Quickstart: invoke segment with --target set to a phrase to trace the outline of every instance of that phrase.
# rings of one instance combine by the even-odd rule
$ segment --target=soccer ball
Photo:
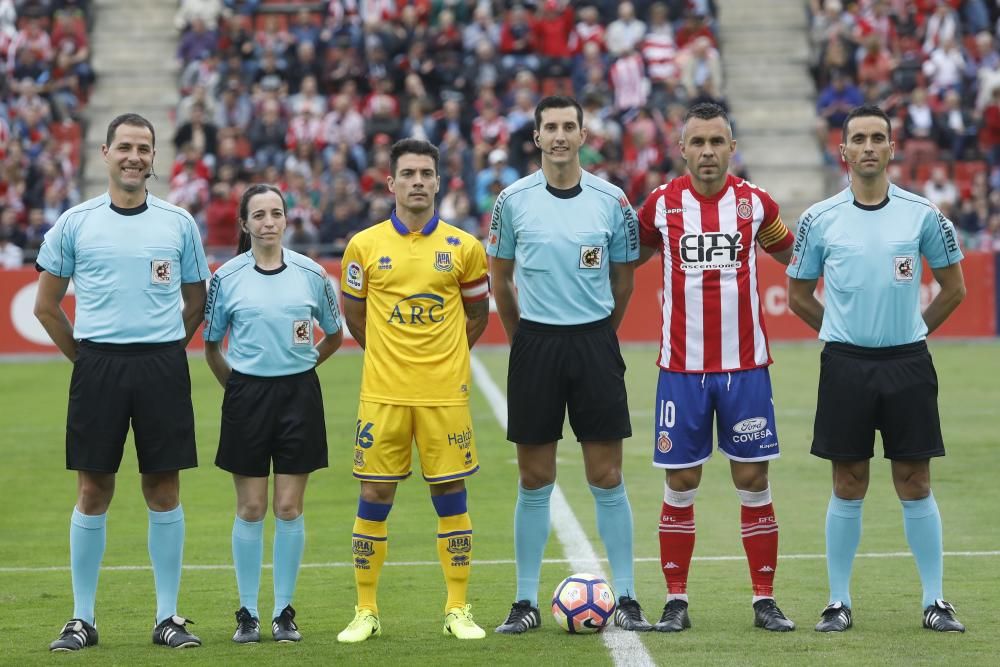
[[[564,579],[555,589],[552,602],[552,612],[555,619],[561,627],[571,633],[593,633],[601,631],[609,622],[616,609],[615,596],[609,584],[601,577],[586,573],[578,573]]]

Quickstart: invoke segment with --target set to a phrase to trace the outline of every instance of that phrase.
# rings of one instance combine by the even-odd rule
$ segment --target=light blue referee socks
[[[541,565],[550,529],[550,497],[555,484],[550,484],[538,489],[528,490],[519,486],[514,518],[514,533],[517,579],[517,589],[516,600],[530,600],[533,606],[538,607],[538,592]]]
[[[95,603],[99,572],[106,544],[106,513],[98,515],[85,515],[74,507],[70,528],[70,555],[74,606],[73,617],[94,625],[95,621]]]
[[[232,550],[241,607],[245,607],[254,618],[260,618],[257,608],[263,555],[263,535],[264,521],[246,521],[237,516],[234,521],[232,533]]]
[[[847,607],[851,607],[850,588],[850,581],[853,563],[861,537],[862,527],[862,511],[863,499],[855,500],[844,500],[832,494],[829,504],[826,520],[826,547],[827,565],[830,590],[830,603],[841,602]]]
[[[635,597],[633,573],[633,516],[623,481],[618,486],[608,489],[599,488],[591,485],[590,489],[595,499],[597,528],[605,548],[612,572],[614,592],[616,596]]]
[[[923,600],[922,604],[924,608],[934,604],[935,600],[943,598],[943,545],[941,520],[938,507],[932,493],[920,500],[902,501],[904,531],[911,550],[915,558],[923,590]]]
[[[158,624],[176,613],[178,595],[181,575],[185,528],[183,507],[179,505],[174,509],[164,512],[149,511],[148,549],[153,570],[157,602],[156,623]]]
[[[304,549],[305,532],[304,527],[304,515],[300,515],[294,519],[288,521],[276,518],[273,552],[274,604],[274,611],[272,619],[278,616],[284,608],[290,604],[293,598]]]

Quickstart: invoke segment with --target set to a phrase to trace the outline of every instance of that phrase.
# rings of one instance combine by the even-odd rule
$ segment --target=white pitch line
[[[573,572],[591,572],[607,579],[600,564],[601,563],[580,524],[568,503],[558,483],[554,483],[550,503],[552,525]],[[655,663],[636,633],[622,630],[612,626],[601,633],[603,641],[610,651],[614,665],[621,667],[655,667]],[[506,397],[493,380],[486,368],[476,356],[471,357],[471,368],[476,385],[486,398],[500,426],[507,431],[507,404]]]
[[[67,572],[71,567],[65,566],[20,566],[0,567],[0,573],[24,573]],[[912,558],[911,551],[877,552],[856,554],[856,558],[884,559],[889,558]],[[299,566],[304,569],[332,569],[353,567],[353,561],[304,563]],[[944,552],[944,557],[1000,557],[1000,550],[993,551],[968,551]],[[439,561],[390,561],[385,563],[384,567],[440,567]],[[183,569],[189,571],[201,571],[232,570],[233,564],[184,564]],[[745,561],[746,555],[729,555],[727,556],[694,556],[692,561],[703,562],[716,562]],[[151,571],[151,565],[102,566],[101,572],[144,571]],[[825,560],[825,554],[784,554],[779,556],[779,560]],[[507,566],[517,564],[511,559],[501,559],[485,560],[476,559],[474,563],[478,566]],[[544,559],[544,564],[572,564],[572,559]],[[659,557],[639,557],[634,559],[635,563],[659,562]],[[272,569],[272,564],[262,564],[265,569]],[[607,559],[599,559],[602,564]]]

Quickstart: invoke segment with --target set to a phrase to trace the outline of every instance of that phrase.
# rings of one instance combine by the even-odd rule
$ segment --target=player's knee
[[[295,519],[303,513],[302,503],[294,500],[286,500],[279,502],[277,499],[274,504],[274,511],[275,517],[284,521],[290,521]]]
[[[360,499],[368,503],[383,504],[390,504],[394,501],[395,484],[375,483],[364,483],[361,488]]]
[[[674,491],[685,492],[695,490],[700,486],[700,482],[702,469],[700,465],[690,468],[669,470],[666,478],[668,488]]]
[[[608,489],[618,486],[623,482],[621,466],[617,465],[611,465],[594,470],[588,470],[587,475],[588,483],[592,486],[599,488]]]
[[[262,499],[241,499],[238,503],[237,510],[237,514],[239,518],[245,521],[255,522],[263,519],[267,511],[267,501],[266,497]]]

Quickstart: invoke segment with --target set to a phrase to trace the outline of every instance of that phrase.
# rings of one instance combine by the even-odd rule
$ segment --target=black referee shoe
[[[839,601],[829,605],[823,610],[820,622],[815,626],[815,630],[819,632],[842,632],[847,630],[852,627],[852,616],[851,609]]]
[[[291,605],[287,605],[278,616],[272,620],[272,635],[274,640],[281,643],[296,642],[301,641],[302,637],[298,630],[296,623],[294,622],[295,612]]]
[[[186,624],[194,622],[174,614],[160,623],[153,630],[152,640],[154,645],[162,645],[171,648],[184,648],[201,646],[201,639],[187,631]]]
[[[939,599],[924,610],[923,627],[929,629],[939,632],[952,632],[965,633],[965,626],[955,618],[955,609],[951,604],[943,600]]]
[[[540,626],[541,620],[539,609],[531,605],[530,600],[521,600],[514,603],[506,621],[495,629],[495,633],[506,634],[520,634]]]
[[[256,643],[260,641],[259,620],[251,615],[246,607],[241,607],[236,613],[237,628],[232,638],[233,642],[242,644],[251,643]]]
[[[95,627],[80,619],[72,619],[65,624],[59,638],[52,642],[49,647],[51,652],[62,652],[75,651],[98,644],[98,633]]]
[[[625,630],[643,632],[650,631],[654,628],[645,617],[638,601],[633,598],[626,596],[620,596],[614,616],[614,625]]]

